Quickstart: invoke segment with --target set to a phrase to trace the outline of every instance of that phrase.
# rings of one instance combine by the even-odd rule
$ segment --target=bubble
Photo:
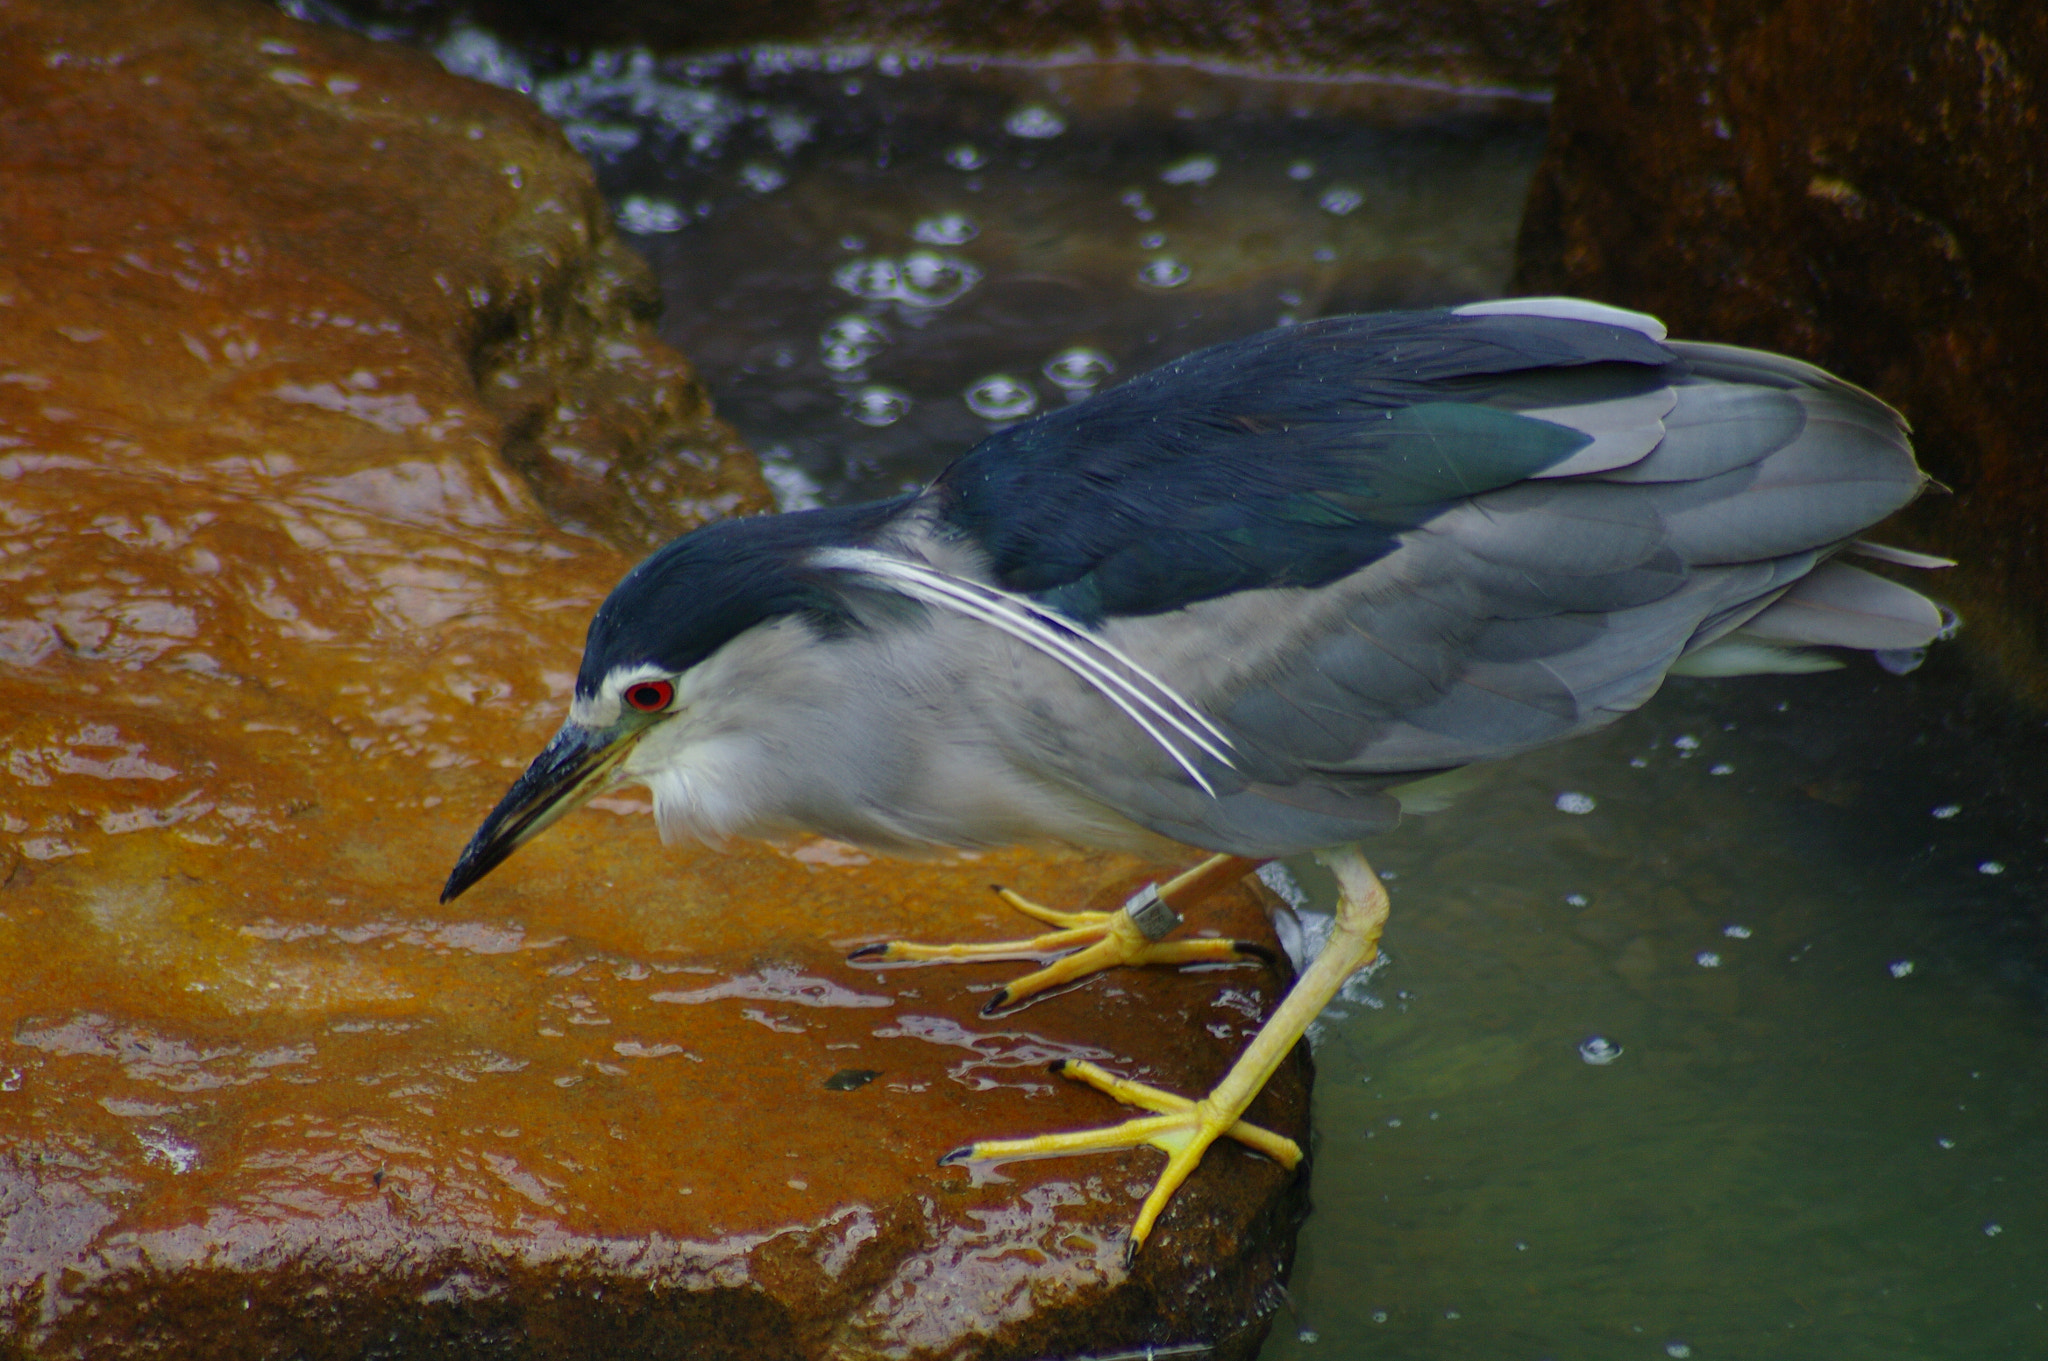
[[[759,194],[771,193],[788,182],[788,174],[778,167],[762,162],[750,162],[742,166],[738,174],[741,181],[747,188]]]
[[[1325,211],[1337,216],[1346,216],[1363,205],[1365,198],[1361,192],[1348,186],[1334,185],[1325,190],[1318,200],[1319,206]]]
[[[1709,768],[1709,775],[1722,776],[1733,773],[1734,767],[1726,763],[1718,763]]]
[[[1174,185],[1205,184],[1217,174],[1219,167],[1217,158],[1210,155],[1194,155],[1173,164],[1161,171],[1159,177],[1162,182]]]
[[[886,345],[889,337],[879,323],[862,314],[849,314],[829,323],[820,334],[821,361],[827,369],[838,374],[859,368]]]
[[[1692,1348],[1686,1343],[1675,1341],[1667,1344],[1665,1350],[1667,1356],[1683,1361],[1692,1356]]]
[[[986,163],[986,155],[970,143],[960,143],[947,150],[943,158],[949,166],[964,171],[973,171],[982,168]]]
[[[1574,815],[1586,815],[1594,811],[1597,805],[1592,797],[1582,793],[1569,791],[1558,794],[1555,801],[1555,806],[1559,811]]]
[[[967,260],[928,251],[915,251],[896,261],[879,256],[849,261],[834,271],[833,281],[840,289],[872,301],[897,301],[914,307],[933,308],[949,304],[968,292],[983,277],[979,268]]]
[[[1914,972],[1915,966],[1914,962],[1910,960],[1900,960],[1892,963],[1887,967],[1891,976],[1896,979],[1902,979],[1909,976]]]
[[[1178,287],[1191,277],[1191,271],[1188,266],[1173,257],[1161,256],[1147,262],[1139,269],[1137,277],[1140,283],[1152,287],[1164,289]]]
[[[1698,738],[1690,734],[1686,734],[1674,739],[1672,745],[1679,750],[1690,752],[1698,749],[1700,742]]]
[[[1010,114],[1004,121],[1005,130],[1014,136],[1034,140],[1048,139],[1059,136],[1066,130],[1067,123],[1058,113],[1043,105],[1034,104],[1021,107]]]
[[[887,301],[895,298],[900,287],[900,272],[895,261],[885,258],[851,260],[834,271],[833,280],[836,286],[849,293],[876,301]]]
[[[1576,907],[1586,907],[1589,901],[1585,894],[1572,893],[1565,896],[1565,902],[1569,905]]]
[[[1622,1047],[1601,1036],[1596,1035],[1589,1037],[1578,1046],[1578,1052],[1583,1061],[1590,1065],[1603,1066],[1610,1064],[1620,1057],[1623,1051]]]
[[[2000,862],[1993,860],[1986,860],[1978,864],[1977,870],[1981,875],[1994,876],[2004,874],[2005,866]]]
[[[1641,769],[1647,767],[1648,761],[1642,757],[1634,757],[1630,759],[1629,764],[1632,768]]]
[[[966,404],[973,413],[989,421],[1011,421],[1027,416],[1038,408],[1037,393],[1028,385],[1007,374],[998,373],[983,378],[970,387],[965,395]]]
[[[1911,648],[1907,649],[1880,649],[1872,654],[1877,663],[1885,670],[1895,675],[1906,675],[1919,668],[1926,658],[1926,648]]]
[[[1956,817],[1963,810],[1959,804],[1946,804],[1931,809],[1931,816],[1939,820],[1947,820]]]
[[[957,246],[972,240],[978,233],[978,225],[966,215],[958,212],[948,212],[920,219],[913,228],[912,235],[917,242],[932,245]]]
[[[1335,261],[1337,257],[1336,251],[1330,247],[1318,247],[1312,253],[1312,258],[1319,263],[1330,263]]]
[[[951,303],[973,288],[983,275],[977,266],[965,260],[928,251],[917,251],[904,257],[901,268],[902,285],[899,299],[914,306],[937,307]]]
[[[1059,352],[1046,361],[1042,368],[1044,377],[1067,392],[1084,392],[1093,388],[1114,372],[1113,361],[1103,352],[1088,347],[1076,346]]]
[[[850,396],[845,413],[862,424],[877,428],[886,427],[901,419],[912,406],[911,398],[900,390],[878,385],[861,388]]]
[[[1701,968],[1718,968],[1722,962],[1721,956],[1717,953],[1709,951],[1702,951],[1695,955],[1695,963]]]
[[[1299,181],[1305,181],[1313,177],[1316,172],[1316,167],[1313,161],[1303,159],[1292,162],[1287,169],[1288,178]]]
[[[1140,238],[1139,244],[1142,249],[1149,250],[1161,250],[1167,243],[1167,236],[1161,232],[1149,232]]]
[[[1372,1321],[1376,1324],[1383,1324],[1387,1322],[1388,1316],[1388,1312],[1383,1309],[1373,1310],[1370,1316]]]
[[[637,234],[662,234],[675,232],[686,226],[689,219],[687,211],[672,201],[637,195],[629,195],[621,201],[615,213],[616,221],[622,230]]]
[[[1937,1146],[1943,1150],[1952,1149],[1955,1145],[1955,1139],[1945,1136],[1936,1138]]]
[[[1723,935],[1732,939],[1750,939],[1753,933],[1751,929],[1746,926],[1738,924],[1729,924],[1723,928]]]
[[[2003,1233],[2002,1225],[1995,1222],[1990,1222],[1985,1225],[1983,1231],[1986,1236],[1995,1237]]]

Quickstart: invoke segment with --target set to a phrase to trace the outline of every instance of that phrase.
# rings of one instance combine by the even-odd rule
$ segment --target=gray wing
[[[1680,658],[1739,629],[1777,648],[1805,643],[1874,648],[1924,646],[1940,625],[1935,607],[1908,589],[1828,559],[1868,527],[1912,499],[1923,484],[1898,415],[1871,396],[1798,361],[1727,347],[1672,343],[1690,366],[1671,403],[1640,404],[1602,439],[1635,455],[1573,475],[1530,480],[1465,501],[1404,535],[1397,551],[1326,587],[1248,591],[1159,616],[1112,622],[1104,635],[1165,676],[1221,723],[1238,748],[1235,771],[1210,762],[1213,798],[1139,738],[1105,759],[1102,724],[1074,724],[1095,740],[1085,751],[1041,731],[1036,758],[1140,824],[1178,840],[1254,856],[1292,853],[1384,830],[1399,814],[1387,788],[1439,770],[1513,754],[1600,727],[1647,701]]]

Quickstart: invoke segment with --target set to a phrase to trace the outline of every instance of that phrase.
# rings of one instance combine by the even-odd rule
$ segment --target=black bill
[[[450,902],[506,859],[515,849],[607,787],[610,772],[630,750],[643,729],[597,731],[572,723],[566,724],[518,778],[464,848],[439,898],[442,903]]]

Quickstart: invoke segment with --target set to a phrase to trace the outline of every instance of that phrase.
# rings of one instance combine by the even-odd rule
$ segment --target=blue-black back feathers
[[[1155,613],[1245,588],[1321,585],[1391,552],[1399,533],[1423,523],[1457,500],[1517,482],[1562,461],[1590,441],[1576,430],[1515,415],[1514,409],[1616,398],[1660,386],[1673,354],[1641,333],[1624,327],[1559,318],[1513,315],[1460,316],[1442,311],[1331,318],[1197,351],[1087,401],[990,436],[934,483],[947,521],[987,551],[998,582],[1091,624],[1108,615]]]

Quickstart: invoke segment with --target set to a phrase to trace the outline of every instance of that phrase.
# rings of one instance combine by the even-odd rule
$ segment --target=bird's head
[[[633,774],[629,758],[651,734],[687,718],[703,701],[700,673],[729,643],[791,617],[826,635],[856,627],[841,581],[810,562],[815,550],[861,543],[904,505],[900,501],[719,522],[674,540],[637,565],[606,598],[591,622],[568,719],[482,823],[463,851],[440,897],[445,904],[459,895],[560,818]],[[719,696],[729,711],[733,697]]]

